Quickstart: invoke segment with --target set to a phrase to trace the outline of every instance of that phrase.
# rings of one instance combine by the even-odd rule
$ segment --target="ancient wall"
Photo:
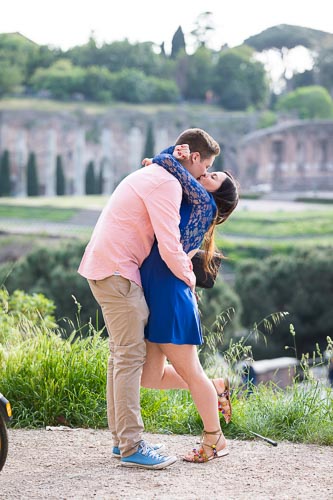
[[[238,156],[239,176],[244,188],[256,185],[263,185],[270,186],[274,191],[283,190],[333,190],[333,121],[323,120],[308,120],[302,121],[283,122],[275,126],[248,134],[241,139],[238,146]]]
[[[253,117],[249,120],[231,115],[227,116],[218,110],[204,116],[199,112],[180,109],[178,114],[162,111],[144,112],[129,108],[118,107],[102,115],[90,115],[79,112],[68,112],[6,111],[0,112],[0,154],[6,149],[10,151],[11,177],[14,196],[24,196],[26,192],[26,167],[30,151],[35,153],[41,194],[51,196],[55,194],[55,168],[57,155],[61,155],[66,181],[67,194],[80,195],[85,192],[85,173],[88,162],[93,160],[96,174],[103,168],[103,193],[111,193],[114,187],[124,176],[140,167],[144,149],[148,124],[152,123],[154,128],[155,146],[156,153],[173,143],[182,130],[194,126],[204,128],[223,144],[226,151],[230,149],[229,156],[231,160],[239,135],[238,129],[245,133],[253,130]],[[231,133],[230,122],[234,122],[236,133]],[[234,167],[230,169],[236,168],[237,162],[234,160]]]
[[[156,153],[173,143],[180,132],[189,127],[203,127],[220,143],[224,160],[223,168],[232,172],[239,178],[243,189],[259,184],[266,184],[275,189],[333,189],[333,121],[310,121],[284,122],[271,128],[256,130],[259,118],[258,114],[225,113],[218,108],[213,107],[204,114],[201,108],[179,106],[177,113],[157,109],[116,106],[104,114],[92,115],[81,112],[1,111],[0,116],[0,154],[7,149],[10,155],[12,191],[15,196],[26,196],[26,167],[29,153],[35,152],[41,195],[51,196],[55,194],[55,173],[57,156],[61,155],[66,181],[66,194],[81,195],[85,193],[85,173],[89,161],[94,161],[96,176],[102,167],[103,175],[103,193],[111,193],[115,186],[124,176],[140,167],[145,144],[148,125],[152,123],[154,131]]]

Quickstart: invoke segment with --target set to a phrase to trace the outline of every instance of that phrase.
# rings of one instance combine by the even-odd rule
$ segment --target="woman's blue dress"
[[[145,336],[149,341],[157,343],[189,344],[198,345],[202,344],[203,340],[198,308],[196,299],[190,288],[181,280],[174,275],[161,258],[156,240],[151,251],[140,269],[143,289],[150,313],[145,331]],[[163,154],[155,156],[154,161],[167,170],[179,180],[183,189],[183,198],[180,210],[181,221],[179,225],[182,243],[185,253],[200,247],[205,234],[215,216],[216,206],[212,195],[205,190],[174,157],[169,154]]]

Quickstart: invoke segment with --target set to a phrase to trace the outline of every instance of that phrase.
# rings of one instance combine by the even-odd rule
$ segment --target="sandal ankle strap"
[[[214,380],[212,380],[213,385],[216,391],[218,397],[226,397],[230,394],[229,389],[225,389],[223,392],[219,393],[216,386],[214,382]]]

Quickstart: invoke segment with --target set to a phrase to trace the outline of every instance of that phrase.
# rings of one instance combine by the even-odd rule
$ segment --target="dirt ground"
[[[273,447],[261,441],[229,441],[230,455],[204,464],[189,464],[182,461],[180,456],[194,446],[196,438],[192,436],[158,435],[145,434],[145,438],[152,442],[164,442],[170,454],[175,454],[180,458],[173,466],[161,471],[155,471],[121,467],[118,460],[111,456],[110,432],[103,430],[21,430],[9,429],[9,452],[6,464],[0,475],[0,498],[7,499],[136,499],[140,500],[161,499],[254,499],[314,499],[323,500],[333,498],[332,466],[333,462],[333,448],[310,445],[302,445],[283,442]]]

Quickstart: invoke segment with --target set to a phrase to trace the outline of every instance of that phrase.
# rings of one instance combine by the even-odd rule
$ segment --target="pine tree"
[[[171,58],[175,59],[179,52],[184,51],[186,54],[186,47],[184,34],[182,30],[181,26],[179,26],[174,35],[172,39]]]
[[[90,161],[87,166],[86,170],[85,181],[85,191],[87,195],[95,194],[96,192],[96,179],[95,175],[94,162]]]
[[[56,193],[59,197],[65,194],[66,182],[62,164],[62,157],[59,155],[57,155],[56,162]]]
[[[104,167],[105,166],[101,165],[98,177],[97,183],[97,187],[96,194],[103,194],[103,190],[104,176],[103,178],[104,171]]]
[[[27,195],[30,196],[38,196],[39,194],[39,188],[37,171],[35,153],[31,152],[29,155],[27,167]]]
[[[155,154],[155,143],[153,129],[152,123],[149,123],[147,130],[146,140],[143,154],[143,158],[152,158]]]
[[[165,46],[165,42],[162,42],[160,46],[160,47],[161,53],[160,51],[161,56],[166,57]]]
[[[9,151],[5,150],[2,155],[0,161],[0,196],[9,196],[11,191],[10,178],[10,168]]]

